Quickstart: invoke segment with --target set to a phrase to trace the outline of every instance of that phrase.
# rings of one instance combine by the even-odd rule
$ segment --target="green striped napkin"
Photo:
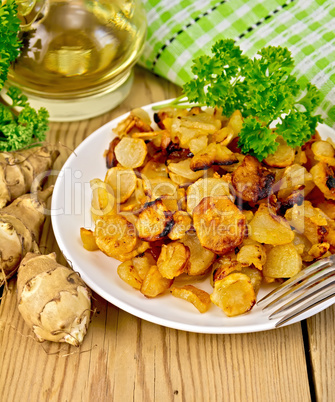
[[[296,63],[295,72],[301,81],[309,80],[320,89],[322,94],[321,112],[327,124],[335,128],[335,0],[174,0],[142,0],[147,13],[148,25],[148,33],[147,42],[140,61],[143,66],[179,85],[183,84],[192,77],[191,66],[194,58],[204,53],[210,54],[210,49],[216,40],[224,38],[233,38],[236,42],[249,56],[253,56],[258,50],[267,45],[286,46],[291,51]]]

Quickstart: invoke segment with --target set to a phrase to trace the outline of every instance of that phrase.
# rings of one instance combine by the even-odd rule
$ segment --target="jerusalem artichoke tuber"
[[[46,147],[39,147],[16,152],[4,152],[0,153],[0,208],[2,208],[8,203],[20,196],[30,191],[34,179],[40,174],[45,172],[51,168],[59,153],[57,150],[53,150]]]
[[[15,273],[23,257],[30,251],[38,251],[38,245],[40,233],[45,217],[44,213],[45,203],[51,194],[53,189],[52,186],[45,190],[37,192],[36,194],[26,194],[17,198],[9,205],[0,210],[0,286]]]
[[[45,340],[57,342],[66,342],[75,346],[79,346],[82,342],[87,330],[90,321],[91,307],[91,292],[76,272],[69,268],[57,263],[55,252],[48,255],[41,255],[32,253],[28,253],[22,261],[18,271],[18,307],[21,314],[27,324],[31,326],[35,335],[40,343]]]

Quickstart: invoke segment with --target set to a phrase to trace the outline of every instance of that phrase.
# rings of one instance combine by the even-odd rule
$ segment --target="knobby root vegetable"
[[[55,253],[44,255],[32,253],[28,253],[22,261],[19,268],[17,284],[18,288],[18,307],[21,314],[26,323],[31,327],[39,342],[47,341],[62,342],[66,342],[75,346],[80,346],[87,331],[90,320],[91,306],[91,292],[77,273],[70,268],[57,263]]]
[[[45,218],[45,204],[50,195],[52,194],[53,186],[49,186],[46,190],[24,195],[19,197],[10,204],[0,210],[0,287],[4,284],[7,279],[14,275],[23,257],[30,251],[39,251],[38,246],[40,234]]]
[[[22,195],[30,191],[34,180],[39,174],[42,174],[52,168],[54,162],[59,155],[59,151],[45,147],[39,147],[26,150],[19,152],[4,152],[0,153],[0,208],[5,207],[10,202]]]

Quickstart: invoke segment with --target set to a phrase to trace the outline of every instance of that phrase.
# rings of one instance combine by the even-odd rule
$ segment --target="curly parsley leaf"
[[[5,105],[0,102],[0,151],[11,151],[22,148],[32,146],[35,142],[45,141],[45,134],[48,129],[48,120],[49,116],[47,110],[42,108],[37,111],[29,105],[27,97],[23,94],[19,88],[12,86],[8,89],[7,94],[11,101],[11,105]],[[17,16],[17,6],[15,0],[7,0],[6,3],[1,3],[0,10],[0,91],[6,82],[10,64],[19,56],[21,43],[18,37],[20,26],[20,21]],[[17,112],[17,107],[20,112]]]
[[[37,111],[30,106],[25,95],[23,95],[19,89],[14,87],[10,87],[7,93],[12,101],[11,105],[6,105],[0,104],[0,151],[10,151],[34,145],[34,143],[44,141],[46,132],[48,129],[48,122],[49,114],[45,108],[41,108]],[[20,113],[16,113],[14,109],[16,107],[20,107]]]
[[[301,146],[314,134],[317,123],[322,121],[321,115],[314,115],[314,111],[319,103],[319,90],[313,85],[300,86],[293,74],[294,63],[290,51],[286,48],[271,46],[261,49],[253,59],[243,55],[241,49],[230,39],[217,41],[212,48],[212,56],[205,55],[199,57],[193,61],[192,71],[196,77],[183,86],[183,91],[189,102],[201,106],[220,107],[223,114],[228,117],[236,110],[240,110],[244,118],[243,126],[239,136],[239,146],[244,153],[250,153],[261,161],[270,154],[274,153],[278,145],[276,139],[280,134],[289,146],[294,147]],[[181,97],[176,101],[172,102],[171,107],[190,107]]]
[[[0,90],[2,89],[7,78],[10,63],[14,61],[18,56],[20,52],[21,43],[18,37],[18,33],[20,28],[20,21],[17,16],[17,6],[15,0],[8,0],[0,6]]]

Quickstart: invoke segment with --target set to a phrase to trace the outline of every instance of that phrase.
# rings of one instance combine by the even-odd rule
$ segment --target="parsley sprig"
[[[309,83],[304,87],[299,84],[292,72],[294,64],[290,51],[286,48],[270,46],[258,51],[257,56],[252,59],[243,54],[240,48],[230,39],[217,41],[212,48],[213,56],[203,55],[193,61],[192,71],[195,77],[183,86],[183,95],[172,102],[171,107],[188,107],[196,105],[201,106],[220,107],[223,114],[228,117],[236,110],[240,110],[244,118],[243,126],[239,136],[239,146],[243,153],[248,153],[255,156],[260,161],[276,151],[279,144],[275,141],[278,135],[282,136],[288,145],[293,148],[303,145],[314,133],[317,123],[322,120],[320,115],[313,115],[319,101],[319,91],[315,86]]]
[[[48,128],[48,120],[49,116],[46,108],[41,108],[37,111],[30,106],[26,97],[17,87],[9,87],[7,94],[11,100],[11,104],[7,105],[0,103],[0,151],[11,151],[33,145],[34,143],[45,140],[45,134]],[[10,64],[19,56],[21,44],[18,35],[20,28],[20,21],[17,15],[17,3],[13,0],[8,0],[4,3],[1,3],[0,8],[0,89],[1,91],[6,81]],[[18,114],[13,108],[19,108],[20,112]]]

